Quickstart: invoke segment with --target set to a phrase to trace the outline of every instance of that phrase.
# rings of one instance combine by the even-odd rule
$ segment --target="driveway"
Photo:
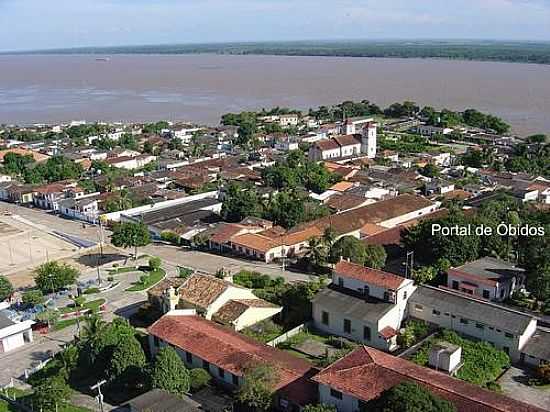
[[[528,369],[524,369],[512,366],[498,381],[505,395],[517,400],[539,407],[546,410],[550,410],[550,387],[541,388],[534,386],[529,386],[526,384],[531,376]]]

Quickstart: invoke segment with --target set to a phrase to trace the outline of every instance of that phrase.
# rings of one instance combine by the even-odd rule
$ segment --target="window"
[[[224,369],[223,369],[219,367],[218,368],[218,376],[223,379],[225,377],[225,373]]]
[[[389,294],[386,290],[386,292],[384,292],[384,298],[383,296],[384,301],[389,301]]]
[[[186,352],[186,359],[187,363],[192,363],[192,354],[190,352]]]
[[[344,279],[339,277],[338,279],[338,283],[339,287],[344,287]]]
[[[209,369],[209,367],[210,365],[208,361],[203,360],[203,368],[208,371]]]
[[[351,321],[348,319],[344,319],[344,332],[349,334],[350,332],[351,334]]]
[[[504,346],[503,348],[502,348],[505,353],[509,355],[510,350],[509,347]]]
[[[158,337],[156,336],[154,336],[154,345],[155,347],[159,347],[160,343],[160,341]]]
[[[232,375],[232,381],[233,385],[238,386],[239,382],[239,380],[238,376],[237,376],[233,374]]]
[[[367,296],[369,296],[370,292],[370,289],[368,285],[365,285],[364,288],[364,294]]]
[[[325,311],[322,311],[322,322],[323,324],[328,326],[329,324],[329,313]]]
[[[484,329],[484,325],[480,323],[476,323],[476,328],[483,330]]]
[[[406,300],[407,298],[407,293],[406,289],[403,293],[403,300]]]
[[[330,389],[330,393],[331,397],[341,400],[342,398],[342,392],[338,391],[334,389]]]
[[[469,322],[468,320],[464,318],[460,318],[460,323],[464,324],[468,324]]]
[[[510,333],[506,332],[505,335],[506,338],[510,338],[510,339],[514,338],[514,335]]]
[[[441,312],[435,309],[433,309],[432,312],[433,315],[437,316],[441,315]]]
[[[459,282],[455,280],[453,280],[452,283],[452,289],[458,290],[459,288]]]
[[[363,333],[363,339],[366,340],[370,341],[371,339],[371,331],[370,327],[364,326]]]
[[[423,311],[423,306],[421,305],[416,304],[415,306],[415,310],[421,312]]]
[[[491,291],[487,290],[484,289],[482,293],[483,298],[488,299],[490,298],[490,292]]]

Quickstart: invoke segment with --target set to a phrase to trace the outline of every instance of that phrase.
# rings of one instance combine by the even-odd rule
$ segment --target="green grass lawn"
[[[163,269],[158,269],[153,271],[148,272],[144,272],[146,276],[145,280],[143,283],[139,280],[133,284],[133,286],[125,290],[127,291],[132,292],[142,291],[148,289],[156,284],[160,281],[165,277],[166,273]]]
[[[18,412],[18,410],[16,408],[6,401],[2,400],[0,400],[0,412]]]
[[[80,310],[89,309],[93,312],[94,312],[98,311],[102,304],[103,305],[106,301],[106,300],[102,298],[94,300],[85,303],[81,309],[80,307]],[[62,313],[68,313],[75,312],[77,309],[72,305],[71,305],[58,309]]]
[[[51,329],[54,331],[58,331],[75,324],[77,323],[77,318],[73,318],[69,319],[66,319],[57,321],[53,326]],[[78,318],[80,322],[84,322],[86,317],[82,316]]]
[[[135,266],[131,266],[133,267],[120,267],[107,270],[110,275],[115,275],[125,273],[133,272],[138,271],[138,268]]]
[[[428,339],[412,357],[410,360],[420,365],[424,366],[428,366],[428,358],[432,345],[439,341],[443,341],[458,345],[462,347],[462,359],[463,365],[457,372],[456,377],[462,380],[484,387],[495,388],[495,381],[500,375],[504,369],[510,365],[510,358],[505,352],[494,347],[487,342],[470,340],[462,337],[453,331],[445,330]]]

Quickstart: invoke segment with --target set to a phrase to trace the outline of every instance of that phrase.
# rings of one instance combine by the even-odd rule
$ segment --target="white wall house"
[[[33,336],[31,327],[34,323],[33,321],[29,320],[21,322],[14,322],[6,316],[0,313],[0,354],[13,350],[33,341]]]
[[[407,300],[416,288],[412,280],[403,278],[390,273],[365,267],[344,261],[340,261],[335,267],[332,277],[332,285],[318,293],[313,301],[313,318],[315,327],[327,333],[347,338],[386,351],[391,351],[397,348],[396,336],[407,313]]]

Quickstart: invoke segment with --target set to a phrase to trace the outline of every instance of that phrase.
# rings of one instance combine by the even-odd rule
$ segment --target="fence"
[[[278,346],[277,345],[286,341],[292,337],[307,329],[309,326],[309,322],[302,324],[288,331],[272,340],[268,342],[267,341],[267,345],[274,347]]]

